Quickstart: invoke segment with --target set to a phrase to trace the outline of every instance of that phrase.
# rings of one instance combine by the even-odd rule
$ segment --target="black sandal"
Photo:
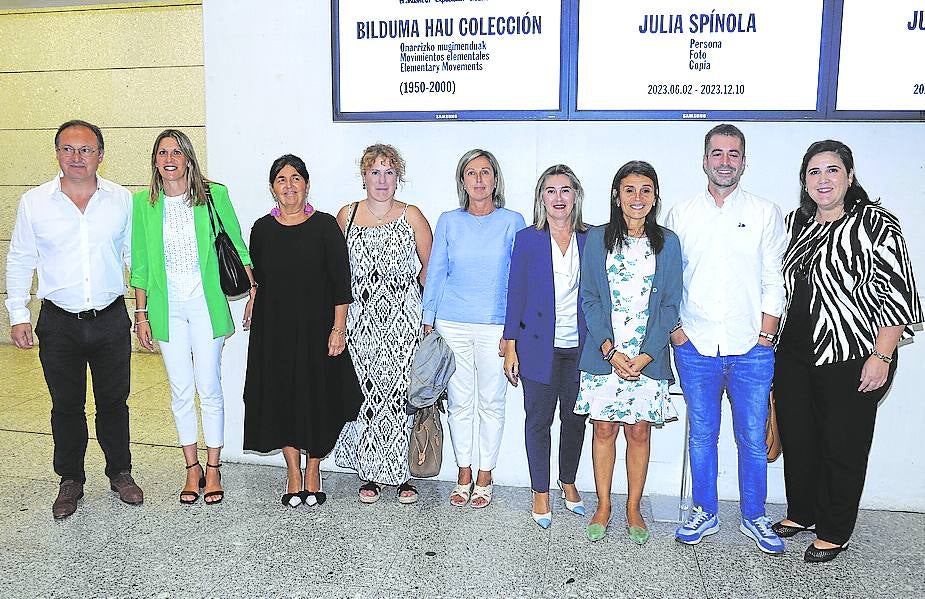
[[[381,495],[381,486],[372,480],[359,487],[359,491],[372,491],[375,495],[368,496],[361,493],[359,495],[359,499],[362,503],[371,504],[379,500]]]
[[[199,492],[182,490],[179,494],[179,500],[181,504],[188,505],[196,503],[200,497]],[[187,471],[197,466],[199,466],[202,473],[198,482],[198,488],[201,489],[205,487],[205,476],[199,460],[194,463],[186,466]],[[184,497],[190,498],[192,499],[184,499]]]
[[[207,505],[212,505],[220,503],[223,500],[225,491],[223,490],[218,490],[205,493],[203,497],[204,503]],[[207,462],[207,467],[218,469],[221,468],[221,464],[217,465],[214,465]],[[209,500],[210,497],[215,497],[218,498],[210,502]],[[219,479],[221,482],[221,473],[219,470]],[[203,482],[205,482],[203,477]],[[203,488],[205,485],[203,484]]]
[[[419,495],[415,486],[410,483],[410,481],[407,481],[398,486],[397,491],[397,497],[400,504],[412,504],[418,502]],[[410,491],[412,495],[403,496],[402,493]]]

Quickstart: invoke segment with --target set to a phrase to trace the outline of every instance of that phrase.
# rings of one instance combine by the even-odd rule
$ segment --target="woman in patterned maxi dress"
[[[593,459],[598,506],[586,531],[589,539],[595,542],[605,535],[611,512],[610,498],[615,458],[615,442],[619,429],[623,428],[627,443],[626,456],[628,492],[626,511],[628,535],[637,544],[648,542],[649,532],[639,510],[648,466],[651,427],[678,418],[667,392],[672,376],[668,345],[670,331],[677,324],[682,285],[680,243],[674,233],[657,225],[655,219],[659,202],[658,179],[654,168],[646,162],[632,161],[620,168],[613,180],[610,223],[589,232],[582,261],[581,288],[588,333],[579,366],[582,373],[575,413],[589,415],[593,425]]]
[[[393,146],[378,144],[367,147],[359,163],[367,198],[343,207],[338,214],[338,220],[346,234],[351,268],[351,288],[355,300],[348,310],[348,349],[353,360],[364,396],[356,421],[349,423],[342,431],[335,450],[336,464],[356,471],[365,484],[360,487],[359,498],[365,504],[379,500],[382,485],[398,485],[397,495],[400,503],[414,503],[418,497],[416,489],[409,483],[408,452],[409,430],[405,405],[412,361],[421,336],[421,295],[432,238],[430,225],[419,209],[394,199],[397,183],[404,180],[405,163]]]

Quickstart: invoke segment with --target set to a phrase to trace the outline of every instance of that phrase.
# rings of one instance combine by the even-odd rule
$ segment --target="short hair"
[[[86,121],[77,119],[73,119],[61,124],[57,130],[54,139],[55,148],[57,149],[61,133],[65,130],[72,127],[83,127],[92,131],[97,139],[98,149],[101,155],[104,153],[104,140],[103,135],[99,127]]]
[[[469,206],[469,197],[464,185],[464,175],[465,167],[473,160],[480,157],[484,157],[488,160],[493,171],[495,182],[495,186],[492,192],[492,200],[495,208],[499,208],[503,207],[505,202],[504,195],[504,181],[499,162],[492,153],[486,150],[476,148],[468,151],[462,155],[458,163],[456,171],[456,177],[457,191],[460,205],[463,209],[467,210]]]
[[[167,138],[172,138],[176,142],[187,161],[187,201],[190,206],[205,205],[208,201],[209,193],[208,186],[210,182],[203,173],[191,141],[187,135],[178,129],[166,129],[157,136],[154,142],[151,155],[151,165],[152,173],[149,188],[149,200],[152,205],[156,203],[163,188],[163,180],[157,167],[157,154],[161,141]]]
[[[406,164],[397,148],[389,144],[377,143],[367,147],[364,151],[360,159],[359,163],[361,178],[365,175],[365,172],[371,168],[378,157],[383,157],[389,161],[396,172],[399,182],[405,183]]]
[[[840,158],[848,172],[856,170],[852,150],[842,142],[834,140],[822,140],[811,144],[804,155],[799,172],[799,178],[801,186],[800,201],[800,209],[808,218],[815,215],[817,208],[815,201],[810,196],[806,187],[806,172],[809,161],[816,155],[827,152],[833,152]],[[873,202],[859,182],[856,171],[844,197],[844,213],[850,213],[857,205],[878,204],[878,200]]]
[[[271,188],[272,188],[276,178],[280,171],[287,166],[292,166],[297,172],[301,176],[305,179],[306,183],[310,182],[309,172],[304,161],[298,156],[291,154],[285,154],[274,160],[270,168],[268,180]]]
[[[619,186],[624,178],[633,174],[644,176],[652,180],[655,199],[651,209],[644,219],[644,231],[649,240],[653,252],[659,254],[664,246],[664,233],[655,220],[661,202],[657,172],[650,163],[643,161],[629,161],[618,169],[613,179],[611,190],[611,203],[610,219],[605,229],[604,240],[605,247],[609,252],[613,252],[615,248],[623,248],[628,231],[628,227],[624,219],[619,199]]]
[[[575,200],[571,215],[570,224],[573,231],[587,231],[587,226],[582,219],[582,210],[584,191],[580,181],[571,168],[563,164],[558,164],[548,167],[539,177],[535,188],[534,205],[534,225],[536,229],[541,230],[548,228],[547,212],[543,198],[543,192],[546,186],[546,180],[550,177],[557,175],[562,175],[568,178],[573,191]]]
[[[704,156],[708,155],[711,138],[715,135],[737,137],[741,143],[743,157],[745,154],[745,149],[746,145],[745,136],[739,128],[731,124],[724,123],[716,126],[707,132],[704,138]]]

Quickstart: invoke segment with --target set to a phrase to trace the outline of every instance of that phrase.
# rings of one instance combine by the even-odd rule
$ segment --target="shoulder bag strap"
[[[353,202],[352,206],[348,220],[347,226],[345,232],[345,239],[349,237],[349,233],[352,226],[354,220],[355,214],[358,208],[358,202]]]
[[[206,196],[206,203],[209,214],[211,227],[214,237],[217,237],[218,233],[225,231],[221,219],[213,205],[213,201],[209,185],[207,182],[205,186]],[[218,222],[218,226],[216,230],[216,220]]]

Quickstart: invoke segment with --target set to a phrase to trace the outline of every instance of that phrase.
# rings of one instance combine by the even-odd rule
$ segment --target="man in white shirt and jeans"
[[[85,480],[84,461],[88,438],[85,408],[88,364],[91,372],[96,411],[96,436],[104,453],[110,485],[125,503],[141,504],[144,494],[132,478],[127,401],[130,377],[130,323],[125,306],[125,270],[130,264],[132,198],[126,189],[96,175],[104,154],[104,140],[99,127],[78,119],[62,124],[55,136],[55,149],[61,172],[55,179],[26,192],[21,198],[7,258],[7,302],[13,343],[20,349],[30,349],[34,343],[28,305],[34,270],[38,273],[37,297],[42,303],[35,332],[40,340],[39,355],[52,403],[51,420],[54,445],[53,466],[61,481],[52,512],[55,519],[65,518],[76,511]]]
[[[739,529],[766,553],[783,553],[784,546],[765,514],[767,483],[765,429],[774,364],[773,344],[786,300],[780,262],[788,243],[779,206],[740,189],[738,184],[746,165],[744,134],[734,125],[722,124],[709,131],[705,137],[703,167],[708,179],[706,191],[672,208],[664,224],[680,237],[683,260],[683,290],[679,325],[671,334],[677,370],[687,405],[690,429],[689,444],[694,509],[688,521],[676,530],[676,540],[693,545],[719,529],[717,488],[718,446],[723,391],[729,396],[738,455],[738,478],[742,519]]]

